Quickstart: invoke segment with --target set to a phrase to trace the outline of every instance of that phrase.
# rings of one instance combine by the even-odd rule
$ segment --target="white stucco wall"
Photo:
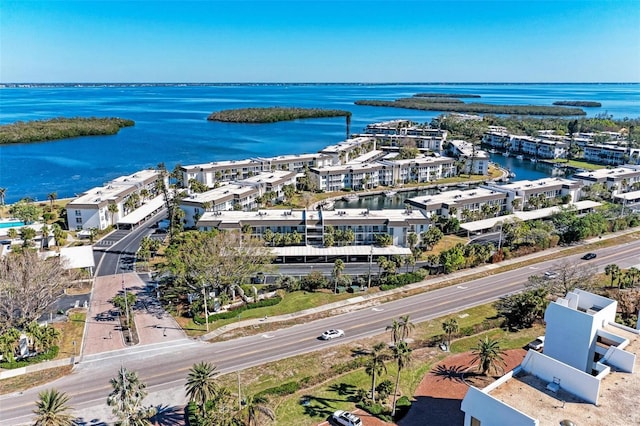
[[[546,333],[544,354],[567,364],[582,371],[590,371],[593,354],[592,348],[597,328],[591,315],[552,302],[545,311]]]
[[[531,417],[502,402],[474,387],[470,387],[461,405],[461,409],[465,414],[464,426],[471,426],[471,417],[478,419],[482,426],[511,426],[515,425],[522,426],[538,426],[538,420]]]
[[[520,367],[526,372],[550,383],[559,378],[559,384],[561,389],[579,397],[590,403],[597,404],[599,393],[600,381],[591,375],[570,366],[548,356],[534,351],[528,351]]]

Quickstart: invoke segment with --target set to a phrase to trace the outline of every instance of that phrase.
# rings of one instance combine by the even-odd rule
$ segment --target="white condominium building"
[[[89,230],[93,228],[102,230],[111,225],[116,225],[119,220],[148,201],[160,195],[157,183],[161,178],[160,172],[156,170],[142,170],[130,175],[119,177],[100,187],[96,187],[87,191],[67,204],[67,225],[70,230]],[[166,179],[164,185],[168,185]]]

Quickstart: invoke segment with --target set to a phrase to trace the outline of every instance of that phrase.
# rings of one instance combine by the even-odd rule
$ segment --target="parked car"
[[[260,272],[255,275],[257,276],[252,277],[251,282],[252,280],[252,284],[264,284],[266,280],[265,281],[265,277],[264,273]]]
[[[553,279],[558,277],[558,273],[554,271],[546,271],[544,274],[544,278],[547,279]]]
[[[528,344],[529,348],[537,351],[542,350],[544,346],[545,336],[538,336],[537,338]]]
[[[595,258],[598,256],[594,253],[587,253],[581,258],[584,260],[590,260]]]
[[[345,333],[344,332],[343,330],[337,329],[331,329],[326,331],[319,337],[323,340],[330,340],[334,338],[343,337]]]
[[[339,425],[344,426],[362,426],[362,422],[359,417],[352,413],[341,410],[338,410],[333,413],[331,417],[332,422]]]

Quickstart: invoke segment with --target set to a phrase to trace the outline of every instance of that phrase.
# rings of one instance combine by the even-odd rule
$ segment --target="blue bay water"
[[[368,123],[401,118],[426,123],[440,113],[353,105],[357,99],[381,99],[390,100],[423,92],[480,94],[481,99],[464,99],[468,102],[549,105],[558,100],[586,100],[602,102],[602,108],[584,108],[588,116],[605,113],[618,118],[640,118],[640,84],[477,84],[313,85],[226,85],[192,86],[78,87],[0,88],[0,124],[65,116],[115,116],[134,120],[137,124],[112,136],[86,137],[50,142],[0,146],[0,187],[6,188],[6,201],[10,203],[26,197],[44,201],[49,193],[56,192],[60,198],[73,196],[116,177],[164,162],[170,170],[177,164],[190,164],[231,159],[316,152],[325,146],[342,141],[346,135],[345,118],[329,118],[266,124],[239,124],[210,122],[205,119],[211,112],[233,108],[275,106],[289,106],[345,109],[352,112],[351,132],[360,132]],[[514,159],[510,166],[519,179],[533,179],[547,175],[538,165],[522,164]]]

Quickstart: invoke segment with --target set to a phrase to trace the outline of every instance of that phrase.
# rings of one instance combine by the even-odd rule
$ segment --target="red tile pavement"
[[[83,345],[83,355],[102,353],[125,348],[124,337],[119,325],[117,310],[109,300],[123,290],[123,281],[127,291],[135,293],[138,301],[134,307],[134,319],[141,346],[142,345],[186,338],[184,333],[172,317],[164,311],[151,294],[146,291],[145,284],[136,273],[125,274],[97,277],[95,281],[87,319],[87,327]]]
[[[399,426],[449,426],[462,425],[464,421],[464,414],[460,409],[461,403],[469,387],[464,378],[464,373],[470,370],[472,365],[471,361],[474,356],[469,352],[451,356],[434,366],[429,373],[425,376],[416,390],[410,412],[399,422]],[[526,353],[525,349],[507,350],[503,356],[505,363],[504,372],[508,372],[520,364]]]

